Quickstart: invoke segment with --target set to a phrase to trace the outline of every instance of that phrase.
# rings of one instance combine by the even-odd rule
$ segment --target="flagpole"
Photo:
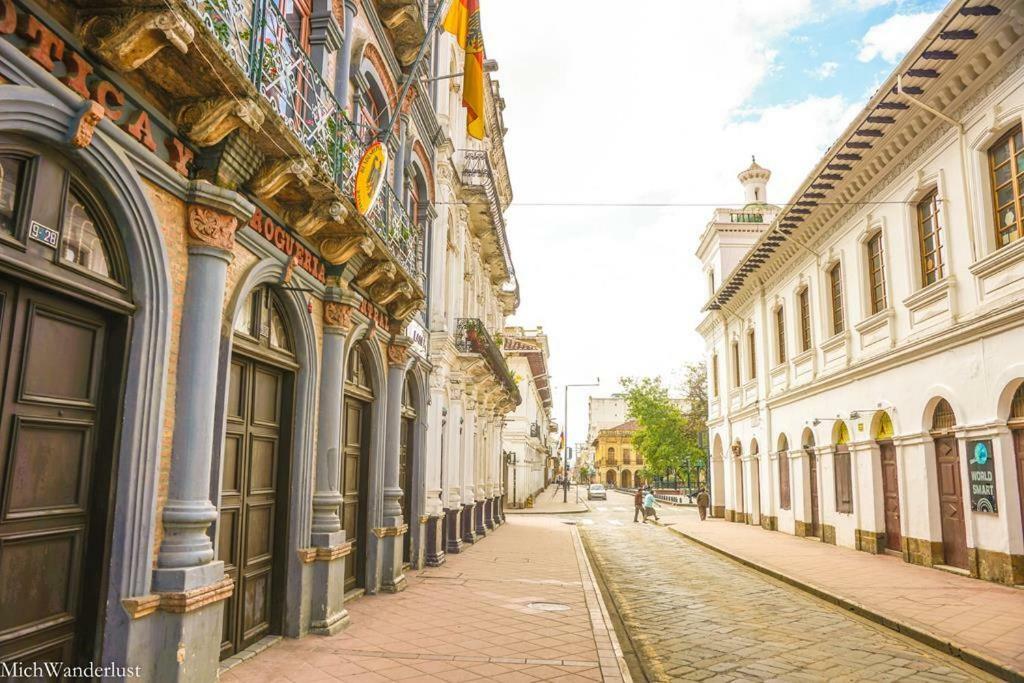
[[[378,138],[382,145],[386,146],[390,139],[394,126],[400,115],[402,104],[414,80],[419,67],[425,55],[429,43],[447,7],[449,0],[441,0],[433,16],[417,55],[407,74],[401,90],[397,98],[393,113],[386,126],[380,133]]]

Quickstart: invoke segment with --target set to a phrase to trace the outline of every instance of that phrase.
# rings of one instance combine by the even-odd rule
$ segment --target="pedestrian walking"
[[[634,523],[638,523],[638,517],[642,515],[646,518],[644,511],[644,491],[643,487],[638,487],[634,496]]]
[[[699,515],[701,521],[706,520],[707,512],[710,502],[710,497],[705,488],[701,486],[696,498]]]
[[[644,518],[643,522],[646,523],[648,516],[654,516],[655,521],[659,521],[655,508],[656,501],[652,491],[648,490],[644,498]]]

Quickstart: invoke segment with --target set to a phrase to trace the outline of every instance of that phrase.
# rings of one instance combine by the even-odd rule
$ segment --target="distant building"
[[[630,488],[639,482],[638,471],[644,468],[644,457],[636,453],[632,445],[632,438],[639,426],[634,419],[606,429],[600,430],[592,444],[595,454],[595,478],[600,482],[610,487]]]

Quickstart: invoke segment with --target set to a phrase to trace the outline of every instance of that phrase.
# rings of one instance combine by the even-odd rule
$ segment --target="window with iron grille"
[[[943,255],[943,242],[944,238],[939,208],[937,190],[932,190],[917,206],[918,232],[921,266],[922,286],[927,286],[945,277]]]

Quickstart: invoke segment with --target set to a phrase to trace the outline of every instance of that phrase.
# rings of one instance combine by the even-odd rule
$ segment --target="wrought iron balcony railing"
[[[346,196],[352,197],[357,164],[365,148],[342,103],[338,102],[322,76],[302,47],[291,26],[275,0],[184,0],[250,81],[317,161],[324,173],[333,180]],[[375,233],[387,244],[398,262],[422,284],[425,278],[422,262],[423,229],[412,221],[390,187],[386,186],[368,220]]]
[[[484,357],[491,371],[512,397],[517,406],[522,401],[517,385],[501,351],[489,333],[481,320],[474,318],[459,318],[456,322],[455,343],[457,348],[464,353],[477,353]]]
[[[507,236],[502,204],[498,192],[491,164],[486,150],[466,150],[464,160],[462,179],[466,185],[480,187],[486,192],[491,218],[498,234],[498,240],[506,268],[512,281],[518,286],[512,261]]]

